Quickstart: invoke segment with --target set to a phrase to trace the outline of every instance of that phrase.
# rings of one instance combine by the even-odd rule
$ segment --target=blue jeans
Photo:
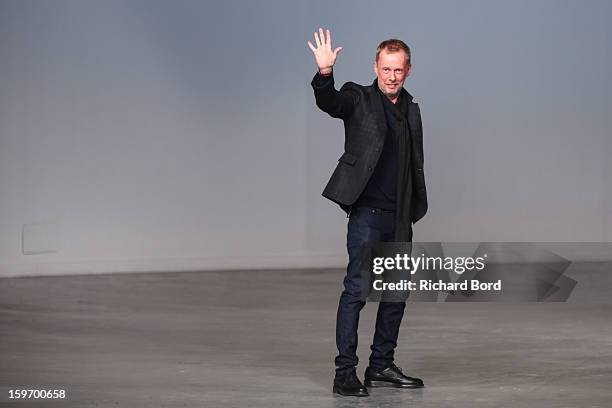
[[[335,358],[336,371],[337,375],[344,375],[354,370],[358,363],[357,351],[359,314],[365,303],[362,299],[361,286],[361,265],[364,246],[378,242],[390,242],[394,240],[395,224],[395,214],[370,207],[357,207],[351,211],[348,225],[347,240],[347,247],[349,258],[346,275],[344,279],[344,289],[341,295],[337,312],[336,335],[336,341],[339,354]],[[380,302],[378,308],[374,338],[371,346],[370,367],[378,371],[383,370],[393,363],[394,352],[405,307],[405,302]]]

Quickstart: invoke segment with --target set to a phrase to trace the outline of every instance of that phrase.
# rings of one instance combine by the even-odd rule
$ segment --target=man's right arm
[[[312,80],[311,85],[313,87],[316,103],[319,108],[334,118],[346,119],[350,116],[358,100],[358,95],[348,82],[338,92],[335,88],[333,74],[324,76],[317,72]]]

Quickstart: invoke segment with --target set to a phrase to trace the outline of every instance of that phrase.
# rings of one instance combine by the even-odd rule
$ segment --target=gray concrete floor
[[[343,274],[342,270],[249,271],[137,274],[0,279],[0,387],[9,387],[66,388],[70,399],[62,402],[7,402],[6,395],[0,396],[0,406],[30,407],[398,407],[612,407],[612,304],[606,302],[611,293],[609,264],[591,264],[578,267],[579,283],[568,303],[501,304],[497,303],[409,303],[402,327],[395,361],[410,375],[423,378],[427,387],[420,390],[373,389],[369,398],[339,397],[332,395],[335,314]],[[357,373],[361,376],[366,366],[377,304],[368,303],[361,316],[359,353],[362,362]],[[593,278],[607,284],[594,284]]]

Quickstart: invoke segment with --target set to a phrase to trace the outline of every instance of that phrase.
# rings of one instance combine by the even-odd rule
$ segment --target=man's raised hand
[[[337,47],[336,49],[332,50],[331,34],[329,29],[325,30],[326,37],[322,28],[319,28],[318,33],[314,32],[314,36],[316,47],[308,40],[308,45],[314,55],[320,73],[325,75],[331,73],[334,64],[339,53],[342,49],[342,47]]]

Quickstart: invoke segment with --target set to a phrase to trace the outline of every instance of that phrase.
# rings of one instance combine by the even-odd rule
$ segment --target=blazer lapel
[[[371,95],[372,111],[374,118],[374,124],[377,130],[376,137],[381,143],[384,139],[387,131],[386,126],[387,121],[385,114],[383,110],[383,104],[382,95],[378,88],[377,79],[376,78],[371,86]]]

